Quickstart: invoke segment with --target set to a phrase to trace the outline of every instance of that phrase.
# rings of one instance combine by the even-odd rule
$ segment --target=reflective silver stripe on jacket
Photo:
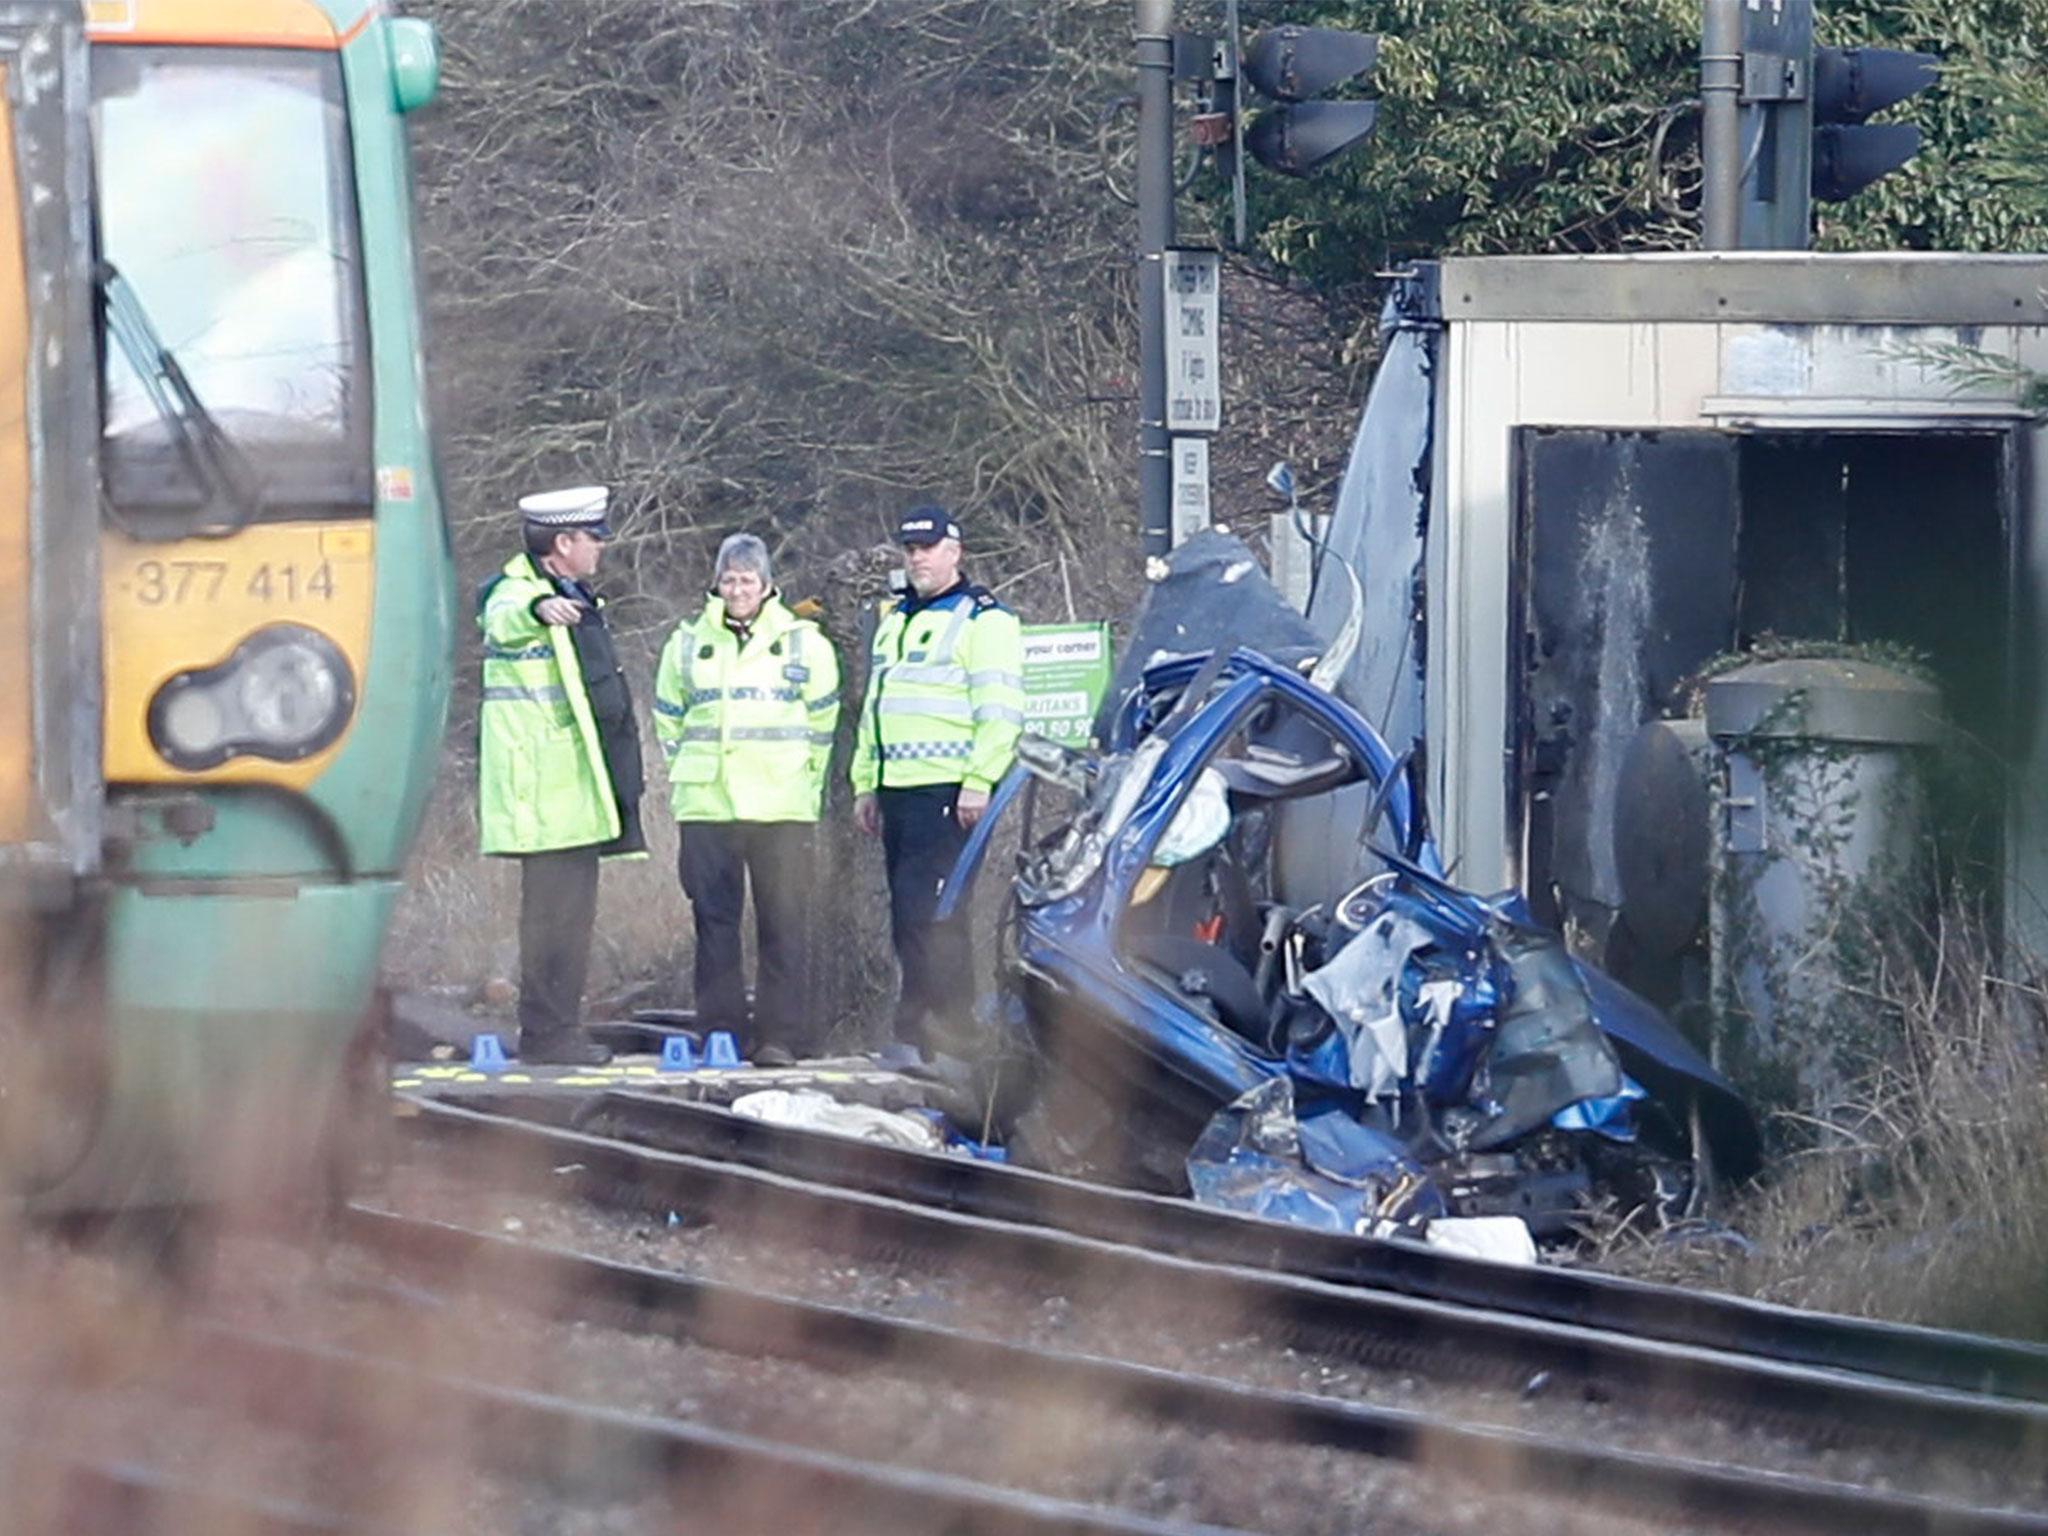
[[[1001,669],[987,669],[966,674],[969,687],[1008,686],[1022,691],[1023,681],[1021,674]]]
[[[912,663],[906,662],[887,667],[886,676],[889,681],[944,686],[962,687],[967,684],[968,674],[963,667],[950,664]]]
[[[939,644],[929,659],[934,663],[942,664],[950,663],[960,637],[975,611],[976,603],[973,598],[966,598],[955,604],[951,620]]]
[[[807,726],[734,727],[723,731],[714,726],[694,726],[685,728],[679,740],[689,742],[746,741],[811,741],[815,734]]]
[[[889,680],[943,686],[965,686],[970,679],[965,669],[953,663],[952,659],[962,634],[976,612],[974,599],[966,599],[954,605],[947,626],[942,632],[938,643],[927,651],[910,653],[918,659],[895,663],[887,668]]]
[[[977,723],[993,720],[1022,725],[1024,718],[1022,711],[1008,704],[986,703],[972,709],[972,720]]]
[[[878,713],[886,715],[915,715],[941,719],[971,720],[974,714],[967,699],[954,697],[885,697],[880,701]]]

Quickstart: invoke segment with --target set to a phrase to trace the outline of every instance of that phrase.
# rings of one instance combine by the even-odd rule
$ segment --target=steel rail
[[[548,1394],[420,1370],[386,1358],[221,1326],[199,1328],[205,1366],[230,1385],[253,1386],[251,1409],[261,1413],[305,1411],[305,1404],[346,1400],[377,1403],[399,1400],[434,1417],[468,1415],[480,1459],[505,1461],[505,1474],[523,1481],[552,1481],[570,1488],[601,1487],[608,1500],[629,1489],[648,1493],[683,1485],[699,1507],[721,1492],[746,1497],[752,1489],[777,1504],[832,1511],[833,1529],[971,1531],[999,1536],[1244,1536],[1226,1528],[1155,1520],[943,1475],[906,1470],[660,1416],[622,1411]]]
[[[1417,1372],[1516,1391],[1546,1371],[1553,1389],[1576,1387],[1593,1397],[1690,1414],[1709,1404],[1752,1418],[1795,1419],[1810,1438],[1838,1441],[1851,1429],[1886,1442],[1905,1440],[1966,1448],[1976,1457],[2024,1457],[2026,1466],[2048,1462],[2048,1406],[1910,1385],[1424,1298],[1169,1254],[1047,1227],[1011,1223],[726,1162],[656,1149],[422,1099],[412,1123],[426,1133],[465,1138],[491,1152],[494,1173],[541,1178],[568,1169],[580,1194],[651,1210],[703,1213],[725,1224],[772,1223],[808,1243],[888,1244],[924,1258],[962,1257],[1035,1282],[1170,1296],[1185,1311],[1202,1306],[1279,1329],[1307,1350],[1342,1356],[1392,1353]],[[834,1146],[849,1154],[861,1144],[833,1137]]]
[[[1977,1508],[1794,1475],[1591,1446],[1513,1429],[1480,1427],[1429,1414],[1259,1388],[1112,1359],[995,1340],[949,1327],[779,1296],[359,1207],[345,1212],[343,1233],[380,1257],[470,1285],[482,1279],[498,1294],[572,1318],[612,1324],[625,1312],[633,1326],[733,1354],[792,1358],[838,1370],[869,1369],[939,1373],[968,1391],[1041,1392],[1224,1435],[1340,1451],[1457,1473],[1483,1494],[1541,1493],[1627,1515],[1862,1536],[1950,1536],[2048,1530],[2048,1516]]]
[[[1982,1335],[1828,1314],[1582,1270],[1502,1266],[1405,1242],[1327,1233],[1036,1171],[914,1151],[755,1121],[721,1109],[652,1094],[614,1091],[572,1109],[561,1100],[498,1094],[463,1098],[462,1102],[518,1104],[520,1111],[687,1155],[734,1161],[796,1177],[1021,1224],[1054,1228],[1210,1262],[1265,1269],[1668,1342],[1964,1392],[2048,1403],[2048,1348]]]

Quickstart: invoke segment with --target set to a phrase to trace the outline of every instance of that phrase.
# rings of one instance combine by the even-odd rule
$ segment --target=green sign
[[[1113,661],[1109,625],[1100,622],[1053,625],[1028,625],[1023,628],[1023,664],[1026,728],[1041,736],[1072,745],[1084,745],[1090,738],[1093,720],[1113,676]]]

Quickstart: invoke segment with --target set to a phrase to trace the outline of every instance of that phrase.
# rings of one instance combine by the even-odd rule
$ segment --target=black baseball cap
[[[912,509],[900,519],[898,531],[898,543],[905,545],[931,545],[948,538],[960,540],[964,537],[958,522],[942,508],[930,504]]]

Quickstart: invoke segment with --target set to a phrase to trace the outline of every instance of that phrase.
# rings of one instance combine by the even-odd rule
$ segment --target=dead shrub
[[[1787,1157],[1723,1213],[1734,1232],[1687,1228],[1611,1241],[1613,1262],[1649,1277],[1710,1285],[1792,1305],[2019,1336],[2048,1336],[2048,1303],[2038,1280],[2048,1256],[2048,1106],[2041,1075],[2048,1053],[2048,998],[2031,963],[2000,962],[2000,948],[1979,912],[1951,902],[1931,925],[1880,946],[1867,1004],[1898,1022],[1893,1048],[1867,1062],[1847,1109],[1814,1144]]]
[[[1128,13],[1087,0],[409,0],[442,32],[445,92],[415,126],[430,377],[462,591],[469,594],[516,549],[515,498],[539,485],[609,482],[620,529],[600,580],[642,706],[667,629],[699,607],[718,540],[743,527],[768,541],[786,596],[820,596],[857,701],[864,606],[881,596],[894,517],[915,500],[942,499],[966,517],[973,570],[1029,621],[1121,615],[1137,595],[1135,219],[1101,184],[1096,127],[1102,104],[1130,90]],[[1328,489],[1356,418],[1344,320],[1316,296],[1235,259],[1226,278],[1226,436],[1212,468],[1218,518],[1264,521],[1266,464],[1289,456],[1314,495]],[[401,979],[474,983],[508,966],[517,880],[474,855],[475,638],[465,627],[441,786],[390,950]],[[844,824],[848,795],[835,782],[818,916],[828,944],[818,995],[841,1021],[872,1016],[893,985],[877,854]],[[607,870],[592,993],[633,975],[657,978],[681,1002],[689,920],[675,882],[660,773],[644,806],[655,858]]]

